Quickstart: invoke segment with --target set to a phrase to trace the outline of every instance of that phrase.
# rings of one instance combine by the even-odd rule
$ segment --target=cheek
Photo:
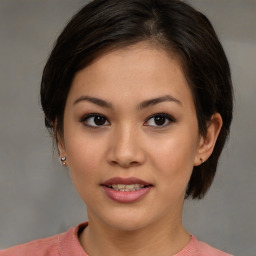
[[[78,193],[82,199],[86,204],[90,204],[91,200],[95,199],[95,190],[91,188],[95,188],[100,184],[99,175],[99,171],[102,170],[100,165],[101,161],[99,144],[95,143],[91,143],[90,141],[83,138],[76,138],[72,137],[72,139],[68,140],[66,144],[67,152],[67,156],[70,174],[73,183]]]
[[[197,147],[197,143],[196,128],[194,134],[188,131],[188,129],[180,129],[170,134],[156,143],[152,141],[151,150],[151,156],[152,164],[157,171],[157,180],[161,179],[161,190],[165,191],[169,191],[169,197],[174,192],[180,194],[180,196],[183,196],[192,173],[194,161],[195,156]],[[152,145],[158,145],[157,147]]]
[[[90,141],[93,139],[85,136],[72,136],[66,141],[67,157],[69,166],[72,179],[75,184],[86,183],[92,182],[93,178],[100,170],[100,166],[99,166],[102,161],[102,151],[101,153],[102,148],[100,143],[95,143],[95,141]],[[98,181],[94,179],[94,183]]]
[[[180,140],[177,136],[173,138],[163,140],[161,144],[159,146],[155,147],[151,147],[152,149],[151,154],[153,159],[155,159],[155,164],[161,165],[168,175],[168,169],[174,171],[180,172],[185,171],[189,168],[193,167],[193,162],[196,150],[196,145],[184,137]]]
[[[190,150],[177,142],[171,141],[173,142],[166,142],[164,149],[163,147],[159,148],[157,153],[155,155],[155,168],[158,172],[157,173],[157,179],[160,185],[161,186],[156,187],[163,196],[163,202],[168,202],[172,205],[176,205],[177,202],[183,201],[187,187],[189,181],[192,173],[193,167],[193,157]]]

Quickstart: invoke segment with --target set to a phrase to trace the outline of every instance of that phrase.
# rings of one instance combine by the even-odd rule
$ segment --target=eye
[[[106,117],[100,114],[91,114],[84,116],[81,120],[81,122],[85,125],[90,127],[95,128],[103,126],[107,126],[110,125],[110,124]]]
[[[175,122],[175,119],[171,116],[165,113],[157,113],[159,114],[155,114],[148,118],[144,125],[148,126],[159,127],[164,127],[168,125],[173,122]]]

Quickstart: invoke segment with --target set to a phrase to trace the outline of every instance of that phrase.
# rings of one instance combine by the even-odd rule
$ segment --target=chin
[[[142,229],[151,224],[153,221],[150,217],[148,213],[143,212],[143,213],[130,210],[129,212],[121,212],[109,215],[104,217],[102,216],[104,218],[104,222],[113,229],[123,231],[134,231]]]
[[[128,220],[130,221],[115,222],[117,221],[110,223],[107,224],[113,229],[121,231],[128,232],[138,231],[138,230],[142,229],[147,226],[146,223],[142,222],[132,221]]]

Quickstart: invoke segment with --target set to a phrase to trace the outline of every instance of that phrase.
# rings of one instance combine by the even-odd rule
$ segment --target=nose
[[[143,164],[145,160],[145,153],[143,149],[143,146],[141,142],[139,134],[133,126],[128,127],[127,125],[113,132],[113,135],[111,139],[110,147],[108,153],[108,162],[112,165],[118,165],[124,168],[130,168],[128,167],[138,166]]]

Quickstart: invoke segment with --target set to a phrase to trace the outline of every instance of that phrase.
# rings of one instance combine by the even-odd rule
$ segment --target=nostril
[[[111,163],[110,164],[114,165],[118,165],[126,168],[131,167],[137,166],[141,164],[137,161],[119,161],[113,160],[109,162]]]
[[[139,162],[135,161],[132,161],[130,164],[130,165],[135,166],[139,165]]]
[[[126,168],[130,167],[134,167],[143,164],[146,158],[145,153],[139,146],[127,144],[123,145],[123,144],[118,145],[120,144],[112,146],[107,153],[107,159],[108,163],[114,166],[114,165],[118,165]]]
[[[113,160],[109,162],[113,165],[117,165],[118,163],[119,162]]]

